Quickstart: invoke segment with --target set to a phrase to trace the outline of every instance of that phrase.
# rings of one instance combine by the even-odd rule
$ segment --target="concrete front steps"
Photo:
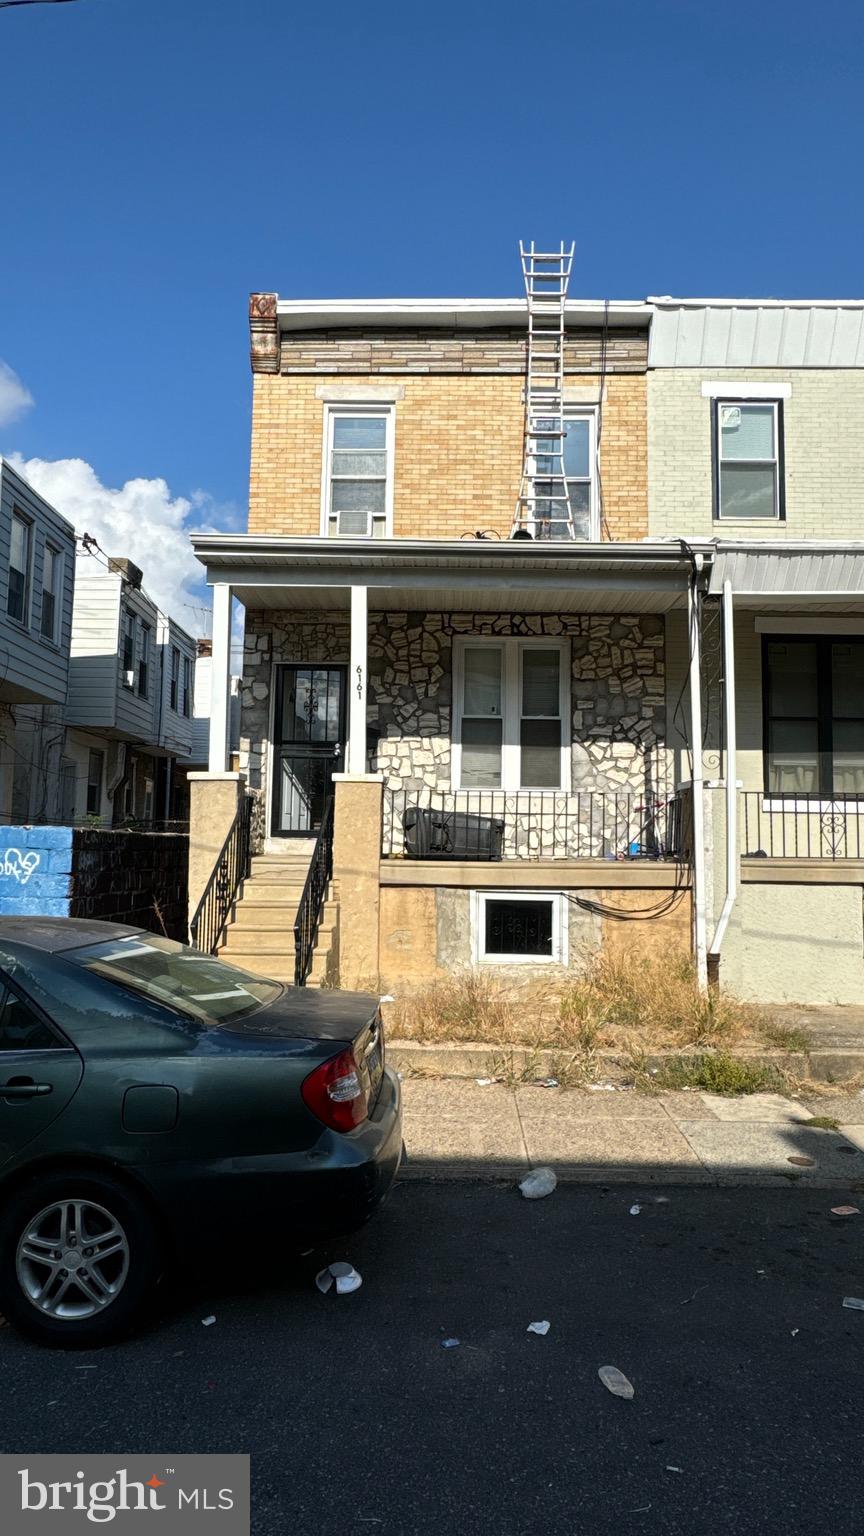
[[[252,856],[250,876],[243,884],[219,952],[222,958],[252,973],[292,984],[294,980],[294,923],[309,869],[310,853],[303,851]],[[338,894],[332,881],[318,925],[311,972],[307,980],[309,986],[334,985],[338,982]]]

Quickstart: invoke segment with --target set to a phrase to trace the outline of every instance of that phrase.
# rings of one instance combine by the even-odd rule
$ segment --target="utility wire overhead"
[[[75,0],[0,0],[0,9],[5,8],[10,8],[14,6],[33,4],[75,3]]]

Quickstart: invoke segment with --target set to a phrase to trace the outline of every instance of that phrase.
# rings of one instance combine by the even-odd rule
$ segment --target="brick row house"
[[[600,948],[692,949],[700,973],[755,996],[850,1001],[864,985],[858,797],[864,795],[864,546],[857,544],[864,486],[862,305],[567,301],[564,312],[562,477],[566,482],[567,526],[515,520],[526,453],[527,306],[520,300],[293,301],[255,293],[250,306],[253,398],[249,533],[194,539],[214,592],[213,695],[208,773],[192,776],[191,903],[206,893],[251,790],[256,856],[217,936],[229,955],[275,975],[395,990],[469,964],[568,971]],[[246,610],[238,774],[230,772],[226,744],[231,617],[235,598]],[[819,936],[834,944],[828,978]]]

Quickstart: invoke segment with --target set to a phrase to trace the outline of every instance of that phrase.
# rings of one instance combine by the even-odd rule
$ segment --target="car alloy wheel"
[[[118,1218],[103,1206],[87,1199],[60,1199],[42,1209],[27,1223],[17,1247],[16,1274],[20,1289],[41,1315],[63,1321],[89,1319],[105,1311],[121,1294],[129,1273],[130,1253],[128,1237]]]

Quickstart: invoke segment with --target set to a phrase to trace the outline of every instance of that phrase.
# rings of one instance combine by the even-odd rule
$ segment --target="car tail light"
[[[361,1081],[359,1069],[352,1050],[348,1049],[338,1055],[325,1061],[304,1080],[301,1091],[303,1099],[307,1106],[325,1125],[339,1132],[348,1132],[366,1119],[368,1114],[367,1096]]]

